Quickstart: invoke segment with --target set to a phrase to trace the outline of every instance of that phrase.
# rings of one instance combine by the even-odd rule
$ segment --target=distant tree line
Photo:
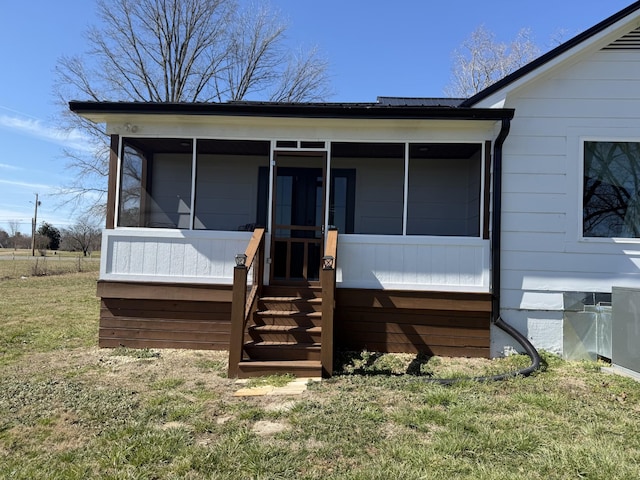
[[[48,250],[59,251],[83,252],[83,256],[89,256],[91,252],[100,250],[101,238],[101,230],[87,218],[83,217],[70,227],[59,229],[50,223],[44,222],[37,228],[34,247],[40,252]],[[0,248],[7,249],[30,249],[32,245],[32,236],[21,233],[17,228],[17,222],[9,222],[9,233],[0,227]]]

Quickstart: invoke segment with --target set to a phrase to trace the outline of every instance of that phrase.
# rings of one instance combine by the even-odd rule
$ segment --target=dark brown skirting
[[[359,351],[365,349],[372,351],[402,353],[420,353],[443,356],[490,357],[490,331],[491,295],[482,293],[434,292],[409,292],[349,289],[337,289],[336,296],[335,344],[338,349]]]
[[[490,332],[491,294],[468,293],[366,290],[360,289],[338,289],[336,293],[335,328],[335,346],[344,350],[416,353],[445,356],[486,357],[490,356]],[[230,286],[210,285],[159,284],[146,283],[100,281],[98,285],[98,294],[101,298],[99,345],[103,347],[164,348],[209,349],[224,350],[229,348],[231,291]]]
[[[231,301],[231,289],[227,286],[137,283],[133,282],[117,282],[99,281],[98,286],[98,294],[101,298],[99,341],[100,347],[168,348],[227,350],[229,345]]]

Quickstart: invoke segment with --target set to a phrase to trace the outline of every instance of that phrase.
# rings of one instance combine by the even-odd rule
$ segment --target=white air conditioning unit
[[[640,289],[621,287],[612,287],[612,354],[611,359],[613,367],[640,379]]]

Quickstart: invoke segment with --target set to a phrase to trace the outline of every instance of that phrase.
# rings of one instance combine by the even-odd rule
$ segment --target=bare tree
[[[75,224],[68,228],[62,231],[62,242],[65,249],[71,250],[82,251],[84,256],[89,255],[96,246],[96,240],[101,236],[101,231],[97,225],[87,215],[79,218]]]
[[[3,229],[0,228],[0,248],[8,248],[10,242],[9,241],[10,237],[8,233]]]
[[[235,0],[98,0],[97,5],[101,26],[89,29],[87,37],[89,49],[86,55],[60,58],[56,68],[56,94],[66,110],[68,100],[171,102],[221,102],[233,100],[313,101],[325,99],[329,95],[327,63],[315,48],[308,52],[292,51],[286,47],[285,36],[287,26],[273,11],[251,5],[242,10]],[[104,134],[98,126],[65,111],[66,128],[81,130],[87,139],[90,154],[74,151],[65,151],[75,180],[66,190],[67,198],[84,199],[91,195],[94,206],[103,207],[106,194],[107,150]]]
[[[14,250],[18,249],[17,248],[17,236],[19,232],[19,226],[20,224],[18,220],[13,220],[13,219],[8,221],[10,236],[13,242]]]
[[[508,44],[497,42],[493,33],[486,29],[485,25],[481,25],[454,51],[453,60],[452,77],[450,83],[445,89],[445,93],[453,97],[467,98],[484,89],[531,61],[540,55],[540,50],[532,39],[530,29],[521,29],[514,40]]]

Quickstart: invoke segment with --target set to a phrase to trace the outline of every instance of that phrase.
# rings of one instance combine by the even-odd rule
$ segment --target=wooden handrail
[[[337,253],[338,231],[336,230],[329,230],[327,233],[327,239],[325,249],[325,256],[332,256],[335,260],[337,257]]]
[[[247,257],[246,262],[246,267],[249,268],[251,267],[259,250],[260,246],[264,241],[264,236],[265,228],[256,228],[254,231],[249,243],[246,249],[245,253]]]
[[[244,343],[244,334],[247,321],[254,309],[262,289],[264,273],[265,228],[256,228],[245,251],[246,258],[245,265],[235,267],[233,284],[231,314],[231,326],[229,350],[228,378],[237,378],[238,365],[242,358]],[[247,286],[248,272],[253,265],[253,278],[252,287],[247,297]]]
[[[329,230],[326,235],[325,254],[322,260],[321,271],[322,299],[322,323],[321,346],[321,359],[323,376],[328,377],[332,375],[333,369],[334,319],[337,258],[338,234],[338,230]]]

